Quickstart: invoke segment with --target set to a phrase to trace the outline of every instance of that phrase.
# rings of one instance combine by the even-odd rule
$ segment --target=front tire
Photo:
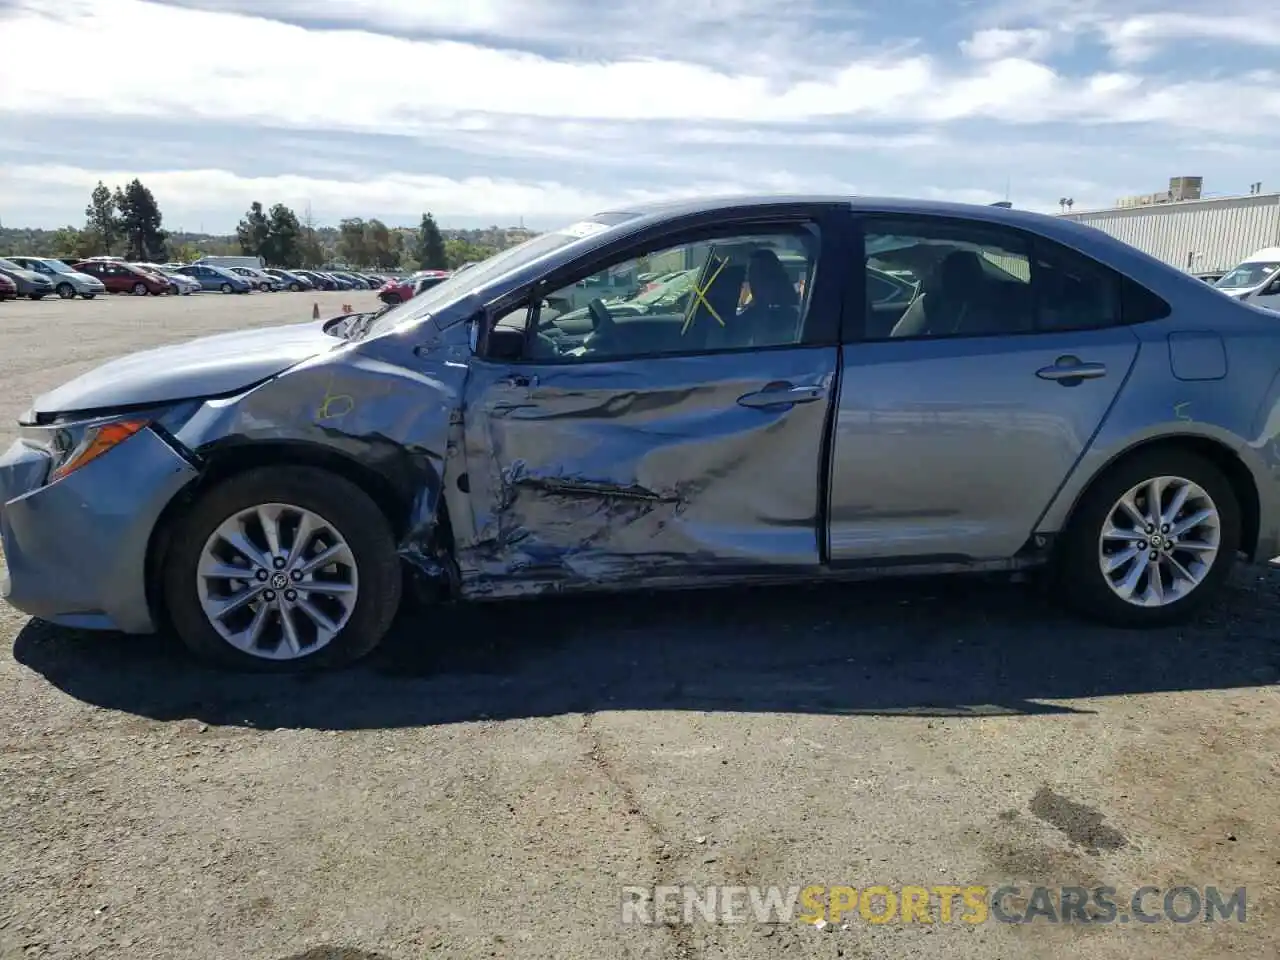
[[[1060,544],[1055,577],[1069,606],[1086,617],[1121,627],[1156,627],[1185,621],[1218,596],[1241,545],[1241,509],[1231,483],[1216,465],[1193,452],[1165,448],[1136,453],[1096,480],[1079,503]]]
[[[91,300],[95,298],[96,294],[92,293],[85,293],[81,295],[82,299],[87,300]]]
[[[73,299],[76,294],[74,287],[69,283],[59,283],[55,289],[56,294],[62,299]]]
[[[302,288],[300,284],[294,282],[289,285],[289,290],[292,292],[301,292]]]
[[[171,622],[183,643],[198,656],[236,669],[279,672],[330,668],[355,661],[373,650],[388,631],[401,601],[402,575],[390,526],[378,506],[357,486],[330,472],[312,467],[265,467],[238,474],[209,490],[176,522],[165,564],[164,593]]]
[[[259,290],[264,293],[271,292],[272,288],[270,284],[265,282],[259,283]]]

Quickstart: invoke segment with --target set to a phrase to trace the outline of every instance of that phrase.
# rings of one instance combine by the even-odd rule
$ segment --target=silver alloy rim
[[[238,512],[224,521],[205,542],[197,575],[199,601],[210,623],[225,641],[246,654],[269,660],[290,660],[312,655],[327,646],[348,622],[358,599],[358,572],[353,553],[345,539],[331,523],[317,513],[288,504],[269,503]]]
[[[1138,607],[1161,607],[1175,602],[1191,593],[1203,581],[1215,563],[1221,540],[1221,519],[1212,498],[1202,487],[1184,478],[1161,475],[1130,488],[1109,511],[1099,541],[1099,563],[1104,577],[1116,596]]]

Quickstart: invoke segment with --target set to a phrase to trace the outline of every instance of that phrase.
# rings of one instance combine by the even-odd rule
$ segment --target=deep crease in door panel
[[[646,377],[646,389],[594,393],[579,386],[615,375],[620,385],[635,374],[636,365],[591,364],[589,370],[566,365],[541,378],[536,403],[522,402],[520,390],[486,408],[466,411],[466,453],[475,524],[474,540],[457,544],[465,593],[491,597],[623,580],[632,588],[663,582],[677,569],[690,576],[700,570],[716,576],[784,568],[793,559],[781,548],[774,557],[767,544],[735,527],[731,517],[744,515],[778,534],[803,529],[816,547],[817,499],[787,497],[785,478],[742,469],[748,457],[812,474],[799,489],[814,489],[827,406],[820,403],[753,410],[723,401],[738,385],[709,386],[675,380],[663,386]],[[556,424],[555,436],[574,440],[558,449],[531,450],[526,439],[538,423]],[[467,396],[479,397],[502,373],[479,365],[472,370]],[[741,393],[751,391],[753,382],[743,380]]]

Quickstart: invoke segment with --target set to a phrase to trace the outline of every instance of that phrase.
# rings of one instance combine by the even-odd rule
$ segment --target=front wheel
[[[164,591],[172,624],[185,645],[199,656],[233,667],[254,670],[309,670],[346,664],[369,653],[385,635],[401,602],[402,576],[389,524],[379,508],[359,487],[332,473],[311,467],[266,467],[239,474],[211,489],[176,523],[165,564]]]
[[[301,292],[302,288],[300,284],[294,282],[289,285],[289,290],[292,292]]]
[[[46,295],[43,293],[31,293],[27,295],[31,301],[39,301]]]
[[[265,282],[259,283],[259,290],[264,293],[271,292],[272,288],[270,284]]]
[[[1139,627],[1164,625],[1184,621],[1215,598],[1227,577],[1241,543],[1241,510],[1230,481],[1217,466],[1195,453],[1166,448],[1137,454],[1099,478],[1080,501],[1060,545],[1056,577],[1069,604],[1085,616],[1118,626]]]
[[[96,294],[92,293],[85,293],[81,295],[82,299],[87,300],[91,300],[95,298]]]
[[[61,299],[73,299],[76,294],[74,287],[69,283],[64,282],[58,284],[55,291]]]

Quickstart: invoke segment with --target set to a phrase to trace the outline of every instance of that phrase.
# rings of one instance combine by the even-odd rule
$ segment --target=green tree
[[[391,269],[399,264],[402,252],[402,237],[399,232],[392,232],[381,220],[371,219],[365,224],[365,249],[371,265],[381,269]]]
[[[433,269],[442,270],[447,268],[448,262],[444,240],[432,214],[428,212],[423,214],[418,231],[415,254],[420,269]]]
[[[278,203],[271,207],[267,220],[267,237],[261,253],[270,265],[289,268],[300,266],[302,259],[302,228],[297,216],[292,209],[282,204]]]
[[[237,225],[236,234],[243,255],[266,256],[265,248],[269,242],[270,225],[261,203],[255,200],[246,215]]]
[[[446,257],[447,269],[454,270],[466,263],[484,260],[495,252],[493,248],[477,244],[462,238],[452,238],[444,242]]]
[[[162,215],[152,192],[136,177],[122,190],[118,188],[115,194],[115,206],[119,213],[120,233],[126,244],[126,257],[131,260],[158,262],[166,259],[166,235],[162,228]]]
[[[118,190],[114,193],[100,180],[92,192],[90,201],[85,210],[86,220],[86,231],[92,231],[101,245],[101,252],[110,256],[114,245],[120,235],[120,222],[118,214],[116,198],[120,194]]]
[[[354,267],[366,266],[372,260],[367,245],[365,221],[361,218],[348,218],[340,221],[337,251],[338,258],[348,265]]]
[[[199,258],[204,254],[196,247],[189,243],[184,243],[170,251],[174,260],[185,263],[190,263]]]

